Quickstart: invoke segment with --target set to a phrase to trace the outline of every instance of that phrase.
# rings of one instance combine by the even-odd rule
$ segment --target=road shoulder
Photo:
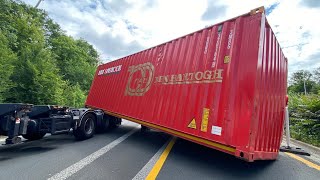
[[[299,156],[312,162],[318,165],[320,165],[320,148],[318,148],[316,147],[305,143],[291,138],[290,141],[290,146],[294,148],[300,148],[311,154],[311,156]],[[284,136],[282,143],[281,142],[281,146],[286,146],[286,140]]]

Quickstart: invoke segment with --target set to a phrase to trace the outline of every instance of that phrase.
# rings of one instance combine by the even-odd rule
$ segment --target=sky
[[[38,7],[45,10],[54,21],[58,23],[67,34],[76,38],[83,38],[95,47],[98,51],[103,62],[108,62],[131,54],[157,45],[206,27],[248,12],[253,9],[262,6],[266,8],[267,19],[273,30],[289,62],[289,74],[301,69],[312,70],[317,67],[320,67],[320,0],[205,0],[43,0]],[[21,0],[26,3],[35,6],[38,0]]]

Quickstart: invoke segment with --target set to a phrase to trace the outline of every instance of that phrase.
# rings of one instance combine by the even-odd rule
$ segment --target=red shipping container
[[[277,158],[282,137],[287,87],[287,61],[272,30],[265,17],[264,8],[260,7],[248,13],[148,49],[106,64],[100,65],[97,70],[85,106],[97,109],[102,109],[105,113],[141,124],[233,155],[248,161],[272,159]]]

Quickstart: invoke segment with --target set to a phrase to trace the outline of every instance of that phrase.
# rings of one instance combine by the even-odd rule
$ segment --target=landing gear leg
[[[141,125],[141,133],[144,133],[150,130],[151,129],[145,126]]]

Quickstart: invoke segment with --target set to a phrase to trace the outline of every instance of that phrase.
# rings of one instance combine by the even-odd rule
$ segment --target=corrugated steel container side
[[[275,37],[262,12],[243,15],[235,18],[184,36],[171,41],[109,63],[99,66],[91,87],[86,103],[88,107],[103,109],[106,113],[142,124],[234,155],[250,161],[258,159],[276,159],[283,129],[283,116],[285,104],[287,69],[287,62]]]
[[[287,80],[287,61],[275,36],[267,21],[263,33],[263,48],[260,55],[258,63],[256,91],[255,97],[256,97],[254,106],[256,113],[253,118],[257,118],[259,121],[252,121],[252,134],[253,134],[250,146],[255,150],[255,159],[275,159],[279,150],[282,138],[283,130],[285,108],[286,104]]]

